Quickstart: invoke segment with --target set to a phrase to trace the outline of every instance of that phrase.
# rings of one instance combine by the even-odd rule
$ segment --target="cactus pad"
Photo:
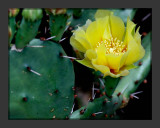
[[[41,41],[37,39],[33,39],[28,46],[24,48],[22,52],[10,51],[9,54],[9,62],[10,60],[9,67],[10,70],[9,75],[9,118],[12,119],[66,119],[70,114],[74,99],[72,87],[74,86],[74,75],[73,66],[70,60],[66,58],[60,57],[59,54],[61,53],[65,55],[65,53],[59,44],[54,43],[50,41]]]
[[[40,25],[43,14],[42,13],[42,9],[24,9],[22,12],[22,16],[23,16],[19,29],[18,29],[15,41],[16,47],[17,49],[21,49],[25,47],[37,34],[38,33],[38,29]]]

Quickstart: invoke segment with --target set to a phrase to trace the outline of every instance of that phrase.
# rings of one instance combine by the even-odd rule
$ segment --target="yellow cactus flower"
[[[106,76],[110,76],[115,78],[128,75],[129,71],[128,70],[135,68],[134,63],[141,59],[144,55],[145,51],[141,44],[141,36],[139,33],[139,28],[138,28],[135,33],[135,29],[136,25],[128,18],[127,20],[127,24],[126,29],[124,23],[120,17],[116,16],[113,15],[113,12],[106,10],[98,10],[95,15],[95,21],[91,22],[88,18],[85,25],[81,27],[78,27],[73,33],[72,37],[70,38],[70,42],[73,48],[83,53],[84,53],[84,59],[82,60],[76,60],[80,63],[90,68],[92,68],[99,71],[104,74],[104,78]]]

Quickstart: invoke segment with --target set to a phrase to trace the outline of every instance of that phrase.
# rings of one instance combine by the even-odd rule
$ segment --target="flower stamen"
[[[111,37],[110,39],[107,39],[103,41],[99,42],[96,44],[96,48],[97,48],[102,44],[104,44],[106,48],[106,54],[108,54],[112,53],[118,55],[121,53],[125,53],[127,50],[126,44],[125,46],[123,43],[123,41],[118,40],[116,36],[116,38]]]

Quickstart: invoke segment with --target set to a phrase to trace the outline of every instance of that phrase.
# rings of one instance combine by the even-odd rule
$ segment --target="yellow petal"
[[[83,60],[75,60],[78,62],[82,64],[82,65],[86,65],[85,66],[96,70],[94,66],[93,66],[91,62],[88,58],[84,58]]]
[[[134,36],[134,38],[139,45],[141,45],[141,34],[140,36],[139,31],[140,27],[138,27]]]
[[[91,45],[88,41],[86,37],[85,31],[80,27],[75,31],[74,35],[76,40],[81,43],[82,46],[87,49],[91,49]]]
[[[90,60],[95,59],[97,56],[95,51],[91,49],[90,49],[86,51],[85,56],[86,57]]]
[[[95,60],[92,60],[92,65],[98,70],[105,75],[102,77],[110,76],[114,78],[120,77],[121,76],[125,76],[129,74],[129,71],[125,69],[123,70],[121,70],[116,74],[111,73],[109,67],[102,65],[97,65],[95,62]]]
[[[120,67],[120,65],[121,59],[123,55],[123,53],[122,53],[118,55],[112,54],[108,54],[106,55],[108,63],[109,68],[112,69],[117,70],[118,71]]]
[[[88,40],[91,44],[91,47],[92,45],[95,49],[97,43],[100,41],[101,41],[101,39],[102,35],[100,34],[98,30],[98,26],[96,21],[95,21],[91,23],[90,24],[87,29],[86,31],[86,35]]]
[[[96,50],[97,56],[97,57],[98,58],[94,59],[96,64],[99,65],[108,65],[107,61],[106,52],[106,48],[104,44],[102,44],[96,49],[97,51]]]
[[[91,23],[93,22],[89,19],[85,22],[87,23],[81,27],[86,33],[86,31],[87,29],[90,24]]]
[[[124,40],[124,44],[129,44],[127,43],[134,39],[133,37],[135,33],[135,30],[136,24],[135,24],[131,21],[129,17],[127,19],[127,24],[125,36]]]
[[[110,73],[110,71],[109,67],[103,65],[99,65],[95,63],[97,62],[94,60],[92,60],[92,65],[98,70],[102,73],[105,74],[106,72],[106,75],[109,71]]]
[[[138,45],[135,40],[131,40],[133,41],[130,41],[128,45],[128,49],[129,53],[125,63],[124,65],[129,65],[134,63],[139,60],[145,55],[145,51],[143,47],[141,46],[143,45]]]
[[[86,38],[77,36],[74,38],[79,42],[80,42],[82,46],[86,49],[91,49],[92,48],[90,44],[87,40]]]
[[[123,67],[128,57],[129,53],[129,51],[128,51],[124,53],[121,59],[120,64],[120,68]]]
[[[113,37],[116,38],[116,37],[120,40],[122,40],[125,30],[124,22],[123,22],[121,18],[113,15],[111,15],[110,18],[111,25],[110,23],[111,27],[111,32]]]
[[[118,77],[123,76],[125,76],[129,74],[129,71],[125,69],[125,70],[120,71],[120,73]]]
[[[125,66],[124,66],[119,70],[126,70],[124,69],[128,70],[133,69],[139,67],[137,66],[136,66],[133,64]]]
[[[112,36],[110,28],[109,17],[110,16],[105,16],[107,17],[97,19],[98,32],[102,35],[102,40],[110,39]]]
[[[117,78],[121,76],[125,76],[129,74],[129,71],[125,69],[126,70],[122,70],[120,71],[116,74],[114,74],[110,72],[105,73],[104,76],[105,77],[106,76],[110,76],[114,78]]]
[[[93,65],[95,69],[99,70],[100,72],[104,74],[104,77],[109,76],[113,77],[114,78],[120,77],[121,76],[125,76],[129,74],[129,71],[126,69],[122,69],[118,72],[117,73],[113,73],[109,70],[112,70],[107,66],[103,65],[99,65],[97,64],[95,59],[92,60],[92,65]]]
[[[107,16],[113,15],[113,12],[108,10],[100,9],[99,8],[95,14],[95,19],[100,18]]]
[[[70,39],[70,43],[72,46],[73,47],[81,52],[85,53],[86,50],[81,43],[76,40],[75,39],[73,35]]]
[[[111,32],[110,27],[107,27],[104,32],[102,38],[103,41],[107,39],[111,39],[112,37],[112,36]]]

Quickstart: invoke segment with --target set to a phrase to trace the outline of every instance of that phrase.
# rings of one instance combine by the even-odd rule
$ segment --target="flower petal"
[[[133,69],[139,67],[137,66],[136,66],[133,64],[125,66],[124,66],[119,70],[126,70],[124,69],[128,70]]]
[[[129,53],[129,51],[128,51],[124,53],[121,59],[120,64],[120,68],[123,67],[128,57]]]
[[[97,43],[100,41],[101,41],[101,39],[102,35],[98,32],[98,26],[96,21],[95,21],[91,23],[90,24],[87,29],[86,31],[86,35],[88,40],[95,49]]]
[[[113,38],[117,38],[116,37],[120,40],[122,40],[125,30],[124,22],[123,22],[121,18],[113,15],[111,15],[110,18],[111,31]]]
[[[73,47],[81,52],[85,53],[86,49],[87,48],[84,48],[82,44],[76,40],[75,39],[73,35],[70,39],[70,43],[72,46]]]
[[[121,59],[123,55],[123,53],[122,53],[118,55],[112,54],[107,54],[106,56],[108,61],[108,65],[110,69],[115,69],[113,70],[119,71]]]
[[[106,48],[104,44],[102,44],[96,49],[97,57],[98,58],[94,59],[96,64],[99,65],[108,65],[106,54]]]
[[[92,60],[92,65],[98,70],[102,73],[105,74],[106,73],[107,75],[110,71],[109,67],[108,67],[104,65],[97,65],[95,60]]]
[[[112,37],[112,36],[111,32],[110,27],[107,27],[104,32],[102,38],[104,40],[113,38]]]
[[[86,31],[87,29],[90,24],[91,23],[93,22],[89,19],[85,22],[87,23],[81,27],[86,33]]]
[[[125,69],[126,70],[122,70],[120,71],[116,74],[110,73],[112,72],[106,72],[108,73],[104,74],[104,77],[109,75],[110,76],[114,78],[117,78],[121,76],[125,76],[129,74],[129,71]]]
[[[142,45],[137,44],[135,40],[133,40],[129,42],[128,45],[128,49],[129,53],[125,63],[124,65],[129,65],[134,63],[139,60],[145,55],[145,51],[143,47],[142,46]]]
[[[97,56],[95,51],[91,49],[90,49],[86,51],[85,56],[86,57],[90,60],[95,59]]]
[[[135,33],[135,30],[136,24],[135,24],[131,21],[129,17],[127,19],[127,24],[125,36],[124,40],[124,44],[129,44],[127,43],[134,39],[133,37]]]
[[[86,37],[85,31],[80,27],[75,31],[75,34],[74,35],[76,40],[81,43],[82,46],[87,49],[91,49],[91,45],[88,41]]]
[[[140,27],[138,27],[134,36],[134,38],[139,45],[141,45],[141,34],[140,36],[139,31]]]
[[[102,40],[110,39],[112,36],[110,26],[109,20],[109,16],[105,16],[107,17],[97,19],[98,31],[102,36]]]
[[[91,62],[88,58],[84,58],[83,60],[75,60],[78,62],[82,64],[82,65],[86,65],[85,66],[96,70],[94,66],[93,66]]]
[[[102,77],[110,76],[114,78],[120,77],[121,76],[125,76],[129,74],[129,71],[125,69],[123,70],[121,70],[116,74],[111,73],[109,67],[102,65],[97,65],[95,62],[95,60],[92,60],[92,65],[98,70],[105,75]]]
[[[113,15],[113,12],[108,10],[100,9],[99,8],[95,14],[95,19],[100,18],[107,16]]]

